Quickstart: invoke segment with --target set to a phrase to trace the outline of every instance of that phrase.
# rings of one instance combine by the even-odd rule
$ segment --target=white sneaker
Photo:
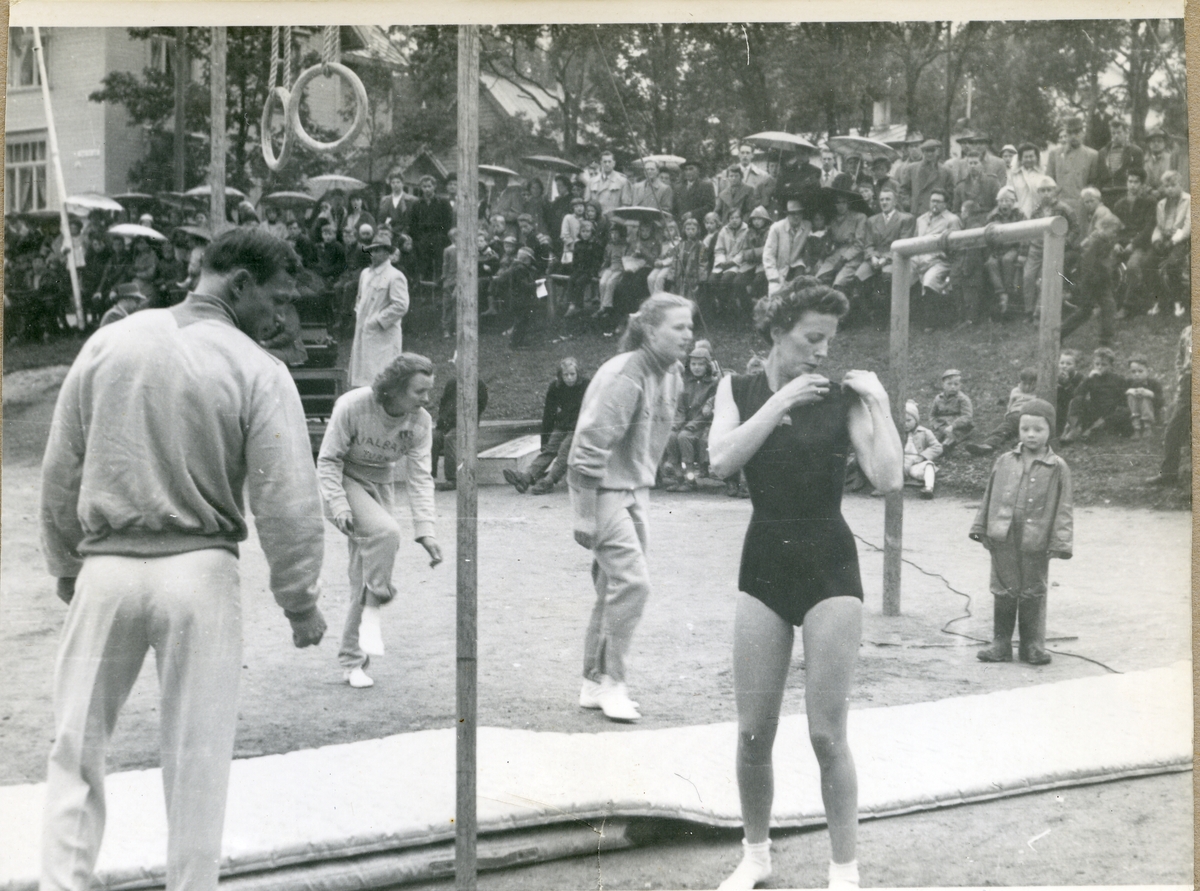
[[[385,652],[382,636],[380,610],[378,606],[366,605],[363,609],[359,632],[359,641],[360,647],[364,653],[370,656],[382,656]]]
[[[772,872],[769,841],[751,846],[743,840],[744,857],[733,873],[720,884],[717,891],[748,891],[769,877]]]
[[[599,682],[584,677],[579,697],[579,707],[587,709],[597,709],[601,708],[600,697],[602,686]]]
[[[605,716],[612,721],[631,723],[640,720],[640,714],[637,705],[629,697],[626,686],[623,682],[617,682],[605,675],[602,682],[599,697],[599,705]]]
[[[344,671],[344,678],[352,688],[367,688],[373,686],[374,680],[367,675],[361,666],[356,668]]]

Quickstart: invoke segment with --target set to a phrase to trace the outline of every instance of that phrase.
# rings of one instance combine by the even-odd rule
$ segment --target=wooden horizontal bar
[[[994,243],[1009,244],[1041,238],[1048,231],[1055,235],[1065,236],[1069,228],[1066,219],[1059,216],[1002,224],[996,224],[986,227],[950,232],[948,245],[953,249],[962,249],[986,246],[985,233],[991,232],[991,239]],[[943,235],[936,235],[897,240],[891,244],[893,255],[910,256],[941,250]]]

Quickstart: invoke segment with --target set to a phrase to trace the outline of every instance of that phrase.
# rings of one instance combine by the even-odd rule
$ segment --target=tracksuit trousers
[[[236,692],[241,668],[242,622],[237,557],[229,550],[212,548],[155,558],[103,555],[86,557],[68,611],[57,656],[54,685],[55,736],[49,759],[43,829],[41,891],[88,891],[105,826],[105,756],[119,712],[137,678],[148,650],[154,648],[160,690],[161,762],[168,828],[166,891],[216,891],[227,790],[237,717]]]
[[[401,536],[399,525],[393,515],[395,498],[394,483],[367,483],[345,476],[343,484],[353,517],[354,529],[348,540],[349,562],[349,604],[338,655],[340,665],[347,670],[364,666],[368,660],[358,643],[363,607],[370,597],[375,605],[389,602],[396,593],[392,577]]]

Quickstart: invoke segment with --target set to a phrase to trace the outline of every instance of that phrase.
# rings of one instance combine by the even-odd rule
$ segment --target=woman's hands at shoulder
[[[842,385],[851,390],[863,398],[877,398],[885,403],[889,400],[887,393],[875,372],[863,370],[849,370],[842,379]]]
[[[781,386],[775,393],[772,398],[785,412],[795,407],[811,404],[822,401],[829,392],[830,382],[825,376],[817,374],[804,374],[796,377]]]

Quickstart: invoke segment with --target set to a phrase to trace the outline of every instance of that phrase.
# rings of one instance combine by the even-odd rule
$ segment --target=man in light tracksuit
[[[104,831],[104,751],[148,649],[154,648],[160,685],[162,771],[168,823],[166,890],[215,891],[236,718],[236,690],[242,662],[238,543],[248,537],[242,491],[246,488],[270,571],[270,587],[291,624],[296,647],[317,644],[327,627],[317,605],[323,538],[320,500],[301,401],[285,366],[258,345],[280,331],[283,309],[295,298],[298,258],[288,245],[261,230],[235,229],[217,238],[204,253],[199,282],[183,303],[168,309],[145,310],[93,334],[74,362],[59,394],[43,464],[40,518],[44,551],[60,597],[69,604],[55,670],[55,736],[49,760],[43,835],[41,891],[87,891]]]

